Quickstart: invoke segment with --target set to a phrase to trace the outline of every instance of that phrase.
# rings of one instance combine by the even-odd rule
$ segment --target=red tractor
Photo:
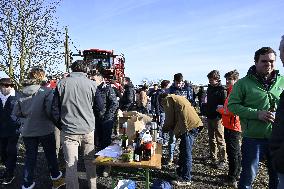
[[[124,68],[125,60],[124,56],[123,54],[119,55],[115,55],[112,50],[90,49],[88,50],[84,50],[82,55],[80,52],[79,55],[83,57],[84,61],[88,64],[88,66],[90,69],[90,73],[94,73],[98,72],[102,74],[106,81],[106,82],[114,84],[119,90],[121,89],[121,85],[125,76],[124,72],[125,66]]]

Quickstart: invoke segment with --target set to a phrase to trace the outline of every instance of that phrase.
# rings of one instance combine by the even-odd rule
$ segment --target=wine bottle
[[[127,125],[128,124],[124,124],[123,127],[123,133],[121,137],[122,144],[122,148],[126,148],[128,145],[128,137],[126,133]]]
[[[139,132],[136,132],[136,137],[134,141],[135,145],[134,150],[134,161],[139,162],[142,160],[142,149],[141,142],[142,140],[140,136]]]

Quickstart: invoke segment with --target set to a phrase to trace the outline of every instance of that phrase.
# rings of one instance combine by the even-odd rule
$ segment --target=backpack
[[[162,180],[155,180],[151,187],[149,188],[152,189],[172,189],[172,187],[170,183],[166,181]]]

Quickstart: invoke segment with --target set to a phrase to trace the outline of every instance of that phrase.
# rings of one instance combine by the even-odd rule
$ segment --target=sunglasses
[[[7,84],[0,84],[1,87],[6,87],[4,88],[13,87],[13,85]]]

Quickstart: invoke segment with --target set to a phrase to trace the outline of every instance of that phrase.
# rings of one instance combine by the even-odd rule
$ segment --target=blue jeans
[[[174,157],[175,146],[176,142],[176,138],[173,131],[171,131],[173,130],[169,131],[169,140],[168,144],[170,160],[172,161]]]
[[[239,185],[239,189],[252,189],[252,184],[255,178],[258,171],[258,166],[259,162],[265,158],[267,159],[267,164],[269,179],[269,189],[277,189],[278,179],[277,173],[276,172],[273,168],[271,160],[271,158],[269,150],[269,143],[268,139],[258,139],[248,138],[244,137],[242,141],[242,145],[241,149],[242,153],[242,169],[240,177]]]
[[[163,127],[165,120],[165,113],[160,113],[160,123],[161,127]]]
[[[179,166],[177,169],[177,175],[183,179],[185,181],[190,181],[191,179],[192,161],[192,148],[195,136],[197,135],[197,131],[198,130],[194,129],[188,132],[187,132],[180,136],[181,141],[180,142],[179,149],[180,151],[178,165]]]
[[[25,158],[25,163],[23,173],[23,184],[26,188],[33,184],[34,168],[36,167],[36,163],[38,151],[38,147],[40,143],[42,145],[49,168],[50,174],[52,178],[56,178],[60,175],[56,154],[56,145],[54,133],[43,136],[33,137],[23,137],[24,144],[26,149]]]
[[[277,189],[284,189],[284,174],[280,173],[278,173],[279,182],[278,185]]]
[[[166,133],[162,132],[163,124],[164,126],[165,117],[165,113],[160,113],[160,121],[159,119],[160,123],[160,137],[164,138],[163,139],[163,143],[167,142],[166,141]]]

